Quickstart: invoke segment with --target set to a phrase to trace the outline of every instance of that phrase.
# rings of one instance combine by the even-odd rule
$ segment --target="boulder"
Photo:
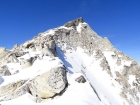
[[[84,76],[82,76],[78,77],[75,81],[77,81],[79,83],[85,83],[86,82],[86,78],[85,80]]]
[[[14,51],[10,53],[15,54],[16,57],[20,57],[26,54],[27,52],[18,51]]]
[[[0,97],[13,93],[16,89],[23,85],[27,80],[18,80],[20,81],[13,82],[3,86],[0,86]]]
[[[15,83],[16,85],[15,84],[14,86],[18,85],[17,88],[15,87],[17,89],[15,90],[13,86],[13,89],[11,87],[11,91],[12,90],[14,91],[10,92],[4,96],[5,97],[0,98],[0,102],[5,101],[11,100],[19,97],[27,93],[28,94],[29,94],[29,90],[28,85],[30,82],[30,80],[22,80],[20,81]],[[12,86],[14,85],[12,85],[10,85]],[[8,86],[8,85],[7,84],[7,86]]]
[[[8,70],[7,66],[1,66],[0,69],[0,76],[7,76],[11,75],[10,71]]]
[[[21,67],[21,69],[24,69],[30,67],[32,64],[30,59],[21,59],[20,63]]]
[[[9,55],[7,61],[8,63],[12,62],[13,63],[18,63],[19,61],[14,53],[13,53]]]
[[[43,98],[48,98],[52,97],[57,94],[58,94],[66,87],[67,81],[66,74],[66,70],[64,68],[60,67],[52,69],[51,70],[38,76],[34,78],[29,86],[29,89],[32,95],[36,97],[39,97],[45,99]]]
[[[54,57],[54,53],[53,52],[49,47],[50,46],[46,44],[44,48],[40,50],[42,51],[41,52],[42,56],[47,56]]]
[[[15,63],[19,62],[17,58],[17,57],[21,56],[25,54],[24,52],[19,52],[19,50],[10,51],[4,48],[0,48],[0,62],[3,66],[4,65],[7,63],[11,63],[9,62]]]
[[[30,57],[32,58],[28,59],[21,58],[20,65],[21,65],[21,69],[24,69],[30,67],[34,62],[37,58],[37,56],[33,56],[35,57]]]
[[[55,48],[55,45],[56,47],[55,42],[56,41],[52,40],[48,42],[49,46],[49,48],[53,50],[54,52]]]

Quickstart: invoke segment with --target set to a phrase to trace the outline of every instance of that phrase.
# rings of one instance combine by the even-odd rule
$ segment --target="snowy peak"
[[[53,104],[55,105],[59,103],[62,104],[70,103],[84,105],[86,104],[91,105],[139,105],[140,103],[139,99],[140,95],[140,68],[136,62],[132,59],[127,56],[122,52],[118,51],[110,42],[107,38],[100,37],[97,33],[92,30],[88,24],[84,22],[83,18],[79,18],[71,21],[57,28],[51,29],[39,34],[32,39],[20,45],[15,45],[12,50],[7,50],[4,48],[0,48],[0,100],[3,104],[12,102],[16,105],[21,99],[28,100],[27,103],[31,102],[33,104],[40,103]]]

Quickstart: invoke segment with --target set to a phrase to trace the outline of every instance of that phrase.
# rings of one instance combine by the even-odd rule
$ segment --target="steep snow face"
[[[63,61],[65,66],[68,68],[69,72],[76,73],[76,72],[80,73],[84,73],[84,74],[90,82],[90,83],[94,88],[96,91],[98,95],[97,95],[103,104],[104,105],[123,105],[123,103],[126,103],[125,100],[120,97],[118,93],[122,92],[121,91],[121,88],[115,80],[115,79],[109,76],[105,70],[104,72],[100,66],[100,61],[96,61],[94,58],[94,55],[90,56],[88,56],[85,52],[84,54],[84,50],[78,47],[76,51],[73,51],[67,50],[65,54],[63,56],[63,52],[61,52],[59,48],[57,48],[58,54],[60,55],[58,55]],[[116,62],[112,59],[109,60],[110,63],[114,62]],[[111,52],[108,52],[107,56],[110,56]]]
[[[9,104],[18,105],[29,104],[33,105],[38,103],[48,105],[72,105],[78,105],[76,104],[85,105],[139,105],[140,89],[140,68],[135,61],[131,59],[121,52],[114,48],[111,44],[107,38],[102,38],[95,32],[90,28],[88,24],[84,22],[82,18],[77,19],[67,23],[63,26],[46,31],[47,32],[40,33],[31,40],[26,42],[19,46],[15,45],[13,49],[8,52],[9,55],[5,57],[5,53],[0,55],[5,59],[0,59],[0,60],[5,62],[0,65],[3,70],[8,69],[11,74],[10,76],[0,76],[0,104],[3,105],[11,105]],[[31,81],[36,77],[41,75],[46,72],[50,71],[51,69],[61,67],[66,68],[68,85],[63,91],[63,92],[53,97],[45,99],[34,95],[29,91],[28,87]],[[84,83],[80,83],[76,80],[81,76],[86,79]],[[15,90],[15,85],[10,85],[10,87],[6,87],[10,84],[17,82],[20,81]],[[5,86],[9,93],[5,94],[3,91]],[[22,69],[21,65],[25,65],[27,67]],[[11,88],[14,90],[9,91]]]

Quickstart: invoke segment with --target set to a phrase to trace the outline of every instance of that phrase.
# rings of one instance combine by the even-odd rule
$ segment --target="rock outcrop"
[[[0,97],[7,95],[12,93],[26,82],[28,80],[18,80],[20,81],[13,82],[3,86],[0,86]]]
[[[12,48],[15,50],[11,51],[10,51],[5,48],[0,48],[0,64],[3,65],[7,63],[18,63],[19,61],[17,58],[22,56],[26,54],[26,52],[20,51],[20,50],[16,48]]]
[[[85,83],[86,82],[86,78],[85,80],[84,76],[82,76],[78,77],[75,81],[77,81],[79,83]]]
[[[10,71],[8,70],[7,66],[0,66],[0,76],[7,76],[11,75]]]
[[[82,17],[81,17],[77,19],[69,22],[63,25],[66,27],[72,27],[76,29],[76,25],[77,26],[80,24],[78,23],[83,23],[84,21]]]
[[[28,59],[21,58],[20,61],[20,63],[21,69],[24,69],[29,67],[32,66],[32,65],[37,58],[36,56],[34,57],[32,57]]]

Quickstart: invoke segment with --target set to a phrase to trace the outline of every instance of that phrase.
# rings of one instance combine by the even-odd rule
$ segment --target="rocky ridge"
[[[97,61],[101,69],[101,71],[105,71],[108,75],[111,80],[116,82],[113,84],[116,89],[119,84],[120,93],[117,94],[122,98],[123,98],[122,105],[140,105],[140,93],[139,95],[140,89],[140,68],[136,62],[132,59],[127,56],[122,52],[118,51],[110,42],[107,38],[103,38],[97,35],[97,33],[92,30],[88,24],[83,21],[82,17],[77,19],[69,22],[60,27],[52,29],[42,33],[40,33],[31,40],[26,42],[21,45],[15,45],[11,51],[4,48],[0,48],[0,76],[6,76],[18,74],[17,71],[12,73],[8,70],[7,63],[19,63],[22,70],[32,67],[32,66],[36,60],[42,60],[44,56],[49,56],[53,62],[57,56],[63,61],[59,56],[57,51],[58,47],[65,55],[69,51],[76,51],[80,48],[83,49],[84,53],[90,57],[93,57],[93,66]],[[22,80],[11,83],[4,86],[0,84],[0,96],[3,97],[0,101],[3,101],[15,98],[27,92],[38,99],[43,99],[50,98],[54,96],[64,90],[67,86],[66,71],[69,71],[69,68],[64,68],[66,67],[65,62],[62,67],[57,67],[48,71],[40,75],[33,78],[29,78],[26,80]],[[83,73],[79,67],[79,70],[72,72],[80,72],[90,81],[93,88],[94,86],[88,77],[86,73],[89,71],[85,65]],[[23,56],[31,52],[36,53],[31,57],[26,60]],[[87,82],[82,76],[75,80],[81,83]],[[110,63],[109,58],[115,61],[114,63]],[[45,81],[41,84],[40,81]],[[132,77],[134,79],[131,81],[130,81]]]

